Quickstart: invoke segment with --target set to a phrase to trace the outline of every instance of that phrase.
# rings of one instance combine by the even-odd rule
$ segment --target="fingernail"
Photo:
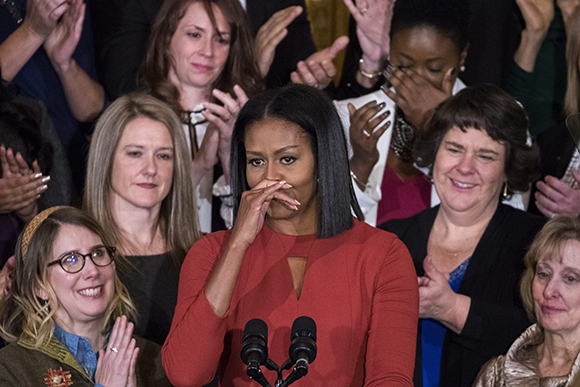
[[[11,291],[10,290],[10,288],[8,285],[5,290],[7,292]]]
[[[279,184],[282,185],[286,184],[286,181],[279,181],[278,185]]]
[[[301,204],[298,200],[294,199],[294,201],[297,205],[301,205]]]
[[[387,105],[385,104],[387,103],[383,102],[379,104],[379,107],[383,108]]]
[[[296,206],[291,207],[295,210],[298,210],[298,207]]]
[[[42,192],[46,190],[48,186],[46,185],[44,185],[38,188],[39,193],[40,192]]]
[[[371,101],[370,103],[373,105],[377,104],[377,101],[375,100]]]
[[[13,274],[11,272],[8,276],[9,279],[12,279],[13,278]]]
[[[41,180],[43,183],[49,182],[47,181],[50,181],[50,176],[47,176],[45,177]]]
[[[33,178],[36,179],[42,176],[42,173],[38,173],[34,175]]]

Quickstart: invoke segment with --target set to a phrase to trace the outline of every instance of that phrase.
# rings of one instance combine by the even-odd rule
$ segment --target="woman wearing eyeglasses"
[[[0,386],[46,385],[50,387],[63,386],[92,386],[105,387],[162,386],[169,385],[160,361],[160,348],[156,344],[132,336],[133,325],[130,321],[136,311],[115,271],[114,252],[99,225],[89,216],[80,210],[69,207],[52,207],[40,213],[27,226],[19,239],[15,256],[15,269],[11,290],[0,307],[0,335],[10,344],[0,351]]]

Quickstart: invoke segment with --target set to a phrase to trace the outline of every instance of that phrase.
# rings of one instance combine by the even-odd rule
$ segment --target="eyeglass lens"
[[[112,261],[112,253],[106,247],[102,246],[98,247],[86,255],[81,254],[77,252],[73,252],[66,256],[61,260],[61,264],[65,271],[70,272],[76,272],[81,270],[84,264],[84,257],[90,257],[93,262],[96,266],[105,266],[109,265]]]

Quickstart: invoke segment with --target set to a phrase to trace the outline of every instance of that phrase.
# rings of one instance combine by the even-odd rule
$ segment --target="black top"
[[[145,256],[128,256],[124,258],[135,267],[128,272],[119,272],[120,279],[127,288],[139,315],[134,330],[134,334],[156,343],[162,346],[169,332],[177,301],[179,274],[179,269],[172,260],[169,253],[159,255]]]
[[[440,385],[447,387],[471,386],[480,368],[487,360],[505,353],[511,344],[530,324],[522,305],[519,289],[519,282],[524,269],[523,257],[528,247],[546,220],[503,204],[499,205],[479,242],[470,260],[458,292],[471,297],[471,305],[467,319],[462,332],[458,335],[447,329],[443,345],[441,363]],[[427,254],[428,239],[439,208],[438,206],[423,211],[412,217],[404,219],[394,219],[380,225],[379,228],[395,233],[406,245],[412,257],[418,276],[424,276],[423,261]],[[414,380],[415,386],[422,386],[421,332],[419,330]]]

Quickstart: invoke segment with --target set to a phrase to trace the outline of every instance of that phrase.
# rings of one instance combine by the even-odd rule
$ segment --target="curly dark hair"
[[[531,183],[539,177],[540,165],[539,148],[535,145],[530,145],[527,114],[521,104],[497,86],[490,84],[478,84],[464,89],[441,104],[437,109],[426,132],[421,135],[415,146],[415,155],[418,166],[429,168],[432,175],[433,166],[437,153],[445,135],[451,128],[456,127],[465,132],[469,128],[485,131],[492,139],[505,145],[506,153],[505,173],[507,178],[507,191],[510,196],[515,191],[525,191],[529,188]]]
[[[430,27],[435,29],[452,40],[460,52],[466,48],[468,41],[469,11],[467,1],[463,0],[401,0],[394,3],[390,34],[391,39],[396,32],[418,27]]]
[[[18,98],[19,91],[17,87],[2,80],[0,83],[0,119],[4,128],[12,128],[18,131],[18,136],[23,139],[24,149],[17,149],[29,164],[32,164],[33,160],[37,160],[40,168],[44,174],[49,174],[52,167],[53,153],[53,148],[41,134],[38,113],[32,107],[20,102]],[[4,144],[5,146],[10,147],[10,144]],[[2,177],[2,172],[0,169],[0,177]],[[1,68],[0,70],[0,80],[1,78]]]

